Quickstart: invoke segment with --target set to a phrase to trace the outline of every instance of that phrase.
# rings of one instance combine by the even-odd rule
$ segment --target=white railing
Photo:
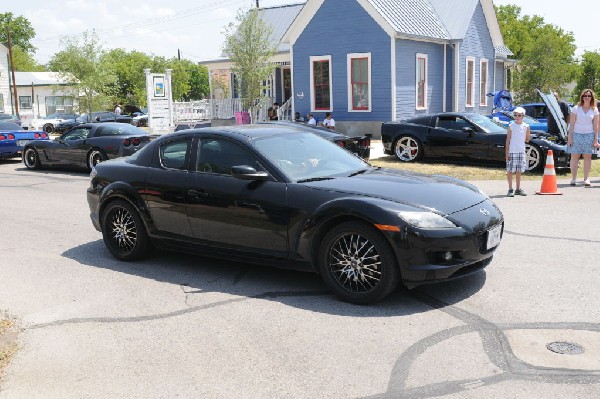
[[[174,102],[174,122],[177,126],[181,124],[192,125],[199,122],[214,119],[231,119],[235,117],[235,113],[242,111],[242,101],[238,98],[233,99],[215,99],[185,102]],[[267,98],[264,102],[261,107],[256,110],[253,121],[258,122],[268,120],[268,109],[273,106],[274,98]],[[279,120],[292,120],[291,109],[291,98],[279,108],[278,113]]]

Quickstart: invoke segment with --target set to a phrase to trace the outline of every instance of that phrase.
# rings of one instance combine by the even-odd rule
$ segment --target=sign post
[[[173,109],[171,78],[171,69],[167,69],[165,74],[151,73],[149,69],[144,69],[146,81],[148,112],[148,125],[151,133],[165,133],[172,132],[174,128]]]

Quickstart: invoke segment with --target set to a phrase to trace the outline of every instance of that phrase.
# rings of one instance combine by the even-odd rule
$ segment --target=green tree
[[[538,88],[543,91],[560,91],[575,78],[577,67],[574,59],[575,47],[573,34],[551,24],[547,24],[541,16],[521,16],[521,8],[513,5],[496,7],[497,17],[505,43],[514,53],[513,57],[518,60],[517,66],[512,72],[512,77],[513,86],[508,88],[515,93],[516,102],[533,101],[538,101],[539,97],[535,89]]]
[[[36,72],[40,72],[47,71],[47,68],[43,65],[37,63],[31,54],[26,52],[22,50],[18,47],[13,47],[13,60],[15,71]]]
[[[207,98],[210,92],[208,76],[208,69],[206,66],[197,64],[188,60],[181,60],[189,74],[189,80],[190,90],[188,94],[184,96],[186,101],[199,100]]]
[[[86,32],[81,36],[71,36],[61,41],[61,45],[64,49],[55,54],[48,64],[50,70],[58,72],[65,80],[74,80],[79,83],[74,89],[72,95],[79,98],[79,110],[89,113],[93,111],[112,109],[113,101],[115,97],[115,91],[117,76],[112,66],[108,63],[101,62],[104,52],[95,32]]]
[[[143,53],[136,51],[127,52],[122,49],[112,49],[104,54],[101,59],[103,67],[112,69],[116,76],[116,80],[110,92],[114,93],[113,103],[119,102],[125,104],[130,104],[142,107],[147,105],[146,87],[145,74],[144,69],[152,67],[152,57]]]
[[[26,52],[35,52],[36,48],[31,44],[31,40],[35,37],[35,31],[28,19],[21,16],[15,17],[12,13],[8,12],[9,13],[0,13],[0,42],[6,46],[8,43],[8,29],[10,29],[11,39],[12,46],[17,47]]]
[[[578,97],[583,90],[590,87],[594,92],[599,93],[600,91],[600,53],[587,51],[582,55],[579,73],[577,79],[577,83],[573,95],[574,97]]]
[[[255,113],[264,103],[266,99],[264,95],[265,84],[272,72],[274,67],[270,60],[276,52],[277,48],[272,39],[273,28],[260,18],[259,12],[256,8],[246,12],[240,10],[236,18],[236,22],[228,25],[225,31],[225,38],[224,51],[229,57],[233,64],[232,71],[236,74],[244,109],[249,110],[253,121],[255,120]]]

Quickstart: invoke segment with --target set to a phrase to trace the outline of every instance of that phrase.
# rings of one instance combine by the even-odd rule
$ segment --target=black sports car
[[[92,170],[87,195],[93,226],[102,233],[107,248],[118,259],[129,261],[144,257],[154,247],[191,252],[200,251],[206,255],[315,271],[321,274],[328,287],[345,301],[367,303],[379,300],[391,292],[399,281],[408,286],[460,277],[482,269],[489,264],[502,236],[504,218],[496,205],[473,185],[450,177],[425,175],[373,167],[335,144],[314,134],[283,126],[260,125],[194,129],[161,136],[130,157],[100,163]]]
[[[329,140],[346,149],[350,152],[368,161],[370,156],[371,135],[367,135],[352,137],[347,136],[323,127],[312,125],[306,123],[300,122],[273,121],[263,123],[294,127],[306,131],[311,132]]]
[[[148,143],[155,136],[151,136],[144,130],[130,125],[119,123],[104,123],[100,124],[84,124],[74,127],[53,140],[38,140],[30,142],[23,150],[23,162],[28,169],[37,169],[44,166],[66,166],[91,169],[98,163],[111,158],[131,155]]]
[[[421,158],[427,158],[464,163],[505,163],[506,128],[497,124],[485,116],[474,113],[440,113],[416,116],[399,122],[387,122],[382,124],[381,133],[385,154],[394,155],[401,161],[406,162],[416,161]],[[570,158],[565,146],[560,139],[547,133],[533,130],[530,141],[526,146],[526,150],[528,161],[528,171],[544,167],[548,149],[553,151],[555,167],[560,168],[568,168]]]

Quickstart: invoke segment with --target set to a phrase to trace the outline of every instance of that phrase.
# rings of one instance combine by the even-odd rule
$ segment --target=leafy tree
[[[594,92],[599,93],[600,91],[600,53],[586,51],[582,56],[582,61],[580,65],[580,69],[577,80],[577,83],[573,93],[574,97],[578,97],[583,90],[590,87]]]
[[[65,79],[78,81],[78,85],[73,91],[72,95],[79,98],[79,109],[89,113],[93,111],[112,109],[113,101],[117,79],[117,75],[111,65],[102,61],[105,52],[99,42],[96,32],[85,32],[81,37],[75,36],[68,37],[61,42],[64,49],[55,54],[48,64],[50,69],[57,72]]]
[[[189,74],[189,78],[190,90],[188,95],[183,97],[187,100],[185,101],[198,100],[208,97],[210,91],[208,77],[208,69],[206,66],[197,64],[187,60],[180,60],[184,64]]]
[[[109,91],[114,93],[113,103],[120,102],[124,104],[130,104],[142,107],[146,105],[147,100],[146,93],[146,85],[144,69],[152,67],[152,58],[144,53],[136,51],[127,52],[122,49],[112,49],[102,56],[101,61],[104,66],[113,70],[116,76],[116,80],[113,88]]]
[[[233,64],[232,71],[237,75],[239,88],[244,108],[249,110],[253,120],[255,112],[261,107],[266,99],[264,95],[265,84],[272,72],[274,67],[269,60],[276,52],[277,48],[272,40],[273,28],[260,18],[258,9],[254,8],[247,12],[239,11],[235,23],[230,23],[225,30],[225,37],[224,52],[228,54]]]
[[[36,48],[31,44],[31,40],[35,37],[35,31],[28,19],[21,16],[15,17],[12,13],[8,12],[9,13],[0,13],[0,42],[6,46],[8,43],[8,30],[10,27],[11,40],[12,46],[17,47],[26,52],[35,52]]]
[[[13,47],[13,60],[15,71],[36,72],[40,72],[47,71],[47,68],[43,65],[37,63],[31,54],[26,52],[22,50],[18,47]]]
[[[512,74],[513,86],[508,88],[515,92],[516,102],[533,101],[539,101],[536,88],[544,91],[560,90],[574,79],[577,68],[574,58],[575,49],[574,38],[573,34],[551,24],[547,24],[541,16],[521,16],[521,8],[513,5],[496,7],[496,13],[505,44],[514,52],[513,57],[519,60],[515,69]]]

